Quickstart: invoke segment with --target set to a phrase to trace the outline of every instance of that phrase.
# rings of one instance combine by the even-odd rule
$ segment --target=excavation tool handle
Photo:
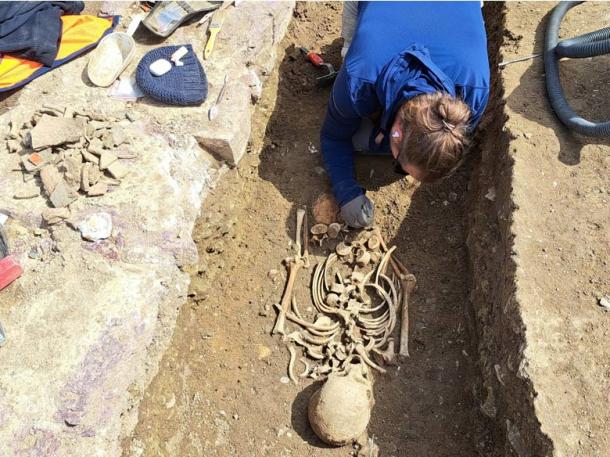
[[[308,51],[306,48],[300,47],[301,50],[304,54],[307,60],[313,64],[314,66],[319,67],[323,65],[325,63],[322,57],[318,54],[312,51]]]

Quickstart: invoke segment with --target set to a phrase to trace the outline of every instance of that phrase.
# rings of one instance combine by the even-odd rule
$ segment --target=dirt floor
[[[299,387],[279,382],[286,373],[288,353],[280,338],[269,335],[276,315],[271,306],[280,300],[286,275],[280,261],[290,255],[296,207],[311,206],[318,195],[329,190],[329,182],[323,171],[318,136],[330,90],[314,87],[315,70],[302,60],[299,45],[319,50],[327,60],[339,66],[341,4],[298,3],[290,29],[281,46],[286,50],[278,72],[271,77],[255,116],[251,149],[238,168],[231,171],[206,203],[194,235],[199,247],[200,263],[192,278],[191,297],[181,310],[172,344],[140,408],[140,421],[133,436],[124,441],[125,456],[310,456],[351,455],[352,448],[329,448],[314,436],[306,420],[307,401],[317,386],[303,382]],[[469,169],[465,169],[440,185],[421,187],[394,175],[389,159],[359,159],[357,169],[377,206],[377,222],[388,240],[398,246],[399,255],[419,281],[411,306],[411,357],[384,376],[375,376],[375,405],[369,431],[385,456],[495,456],[490,430],[479,408],[481,384],[476,365],[476,347],[469,331],[468,288],[464,209]],[[303,275],[297,296],[301,307],[308,308],[308,284]],[[271,270],[279,270],[282,275],[274,278]]]
[[[599,304],[602,296],[610,293],[610,204],[610,141],[606,138],[586,138],[572,133],[557,121],[546,96],[543,60],[539,58],[507,66],[502,71],[506,121],[488,133],[484,155],[482,193],[494,187],[497,199],[492,203],[483,198],[480,206],[488,215],[488,222],[500,228],[499,237],[485,244],[483,235],[469,243],[470,255],[480,261],[475,273],[480,289],[472,294],[480,298],[477,309],[483,323],[486,379],[494,380],[494,392],[501,392],[498,411],[506,410],[512,423],[505,427],[515,449],[529,449],[530,455],[605,457],[610,453],[610,411],[608,407],[610,383],[608,336],[610,331],[610,313]],[[568,101],[581,116],[598,122],[610,119],[610,72],[610,56],[561,61],[562,84]],[[507,2],[506,7],[506,26],[502,59],[508,59],[542,52],[547,20],[555,2]],[[603,2],[588,2],[571,10],[562,22],[560,38],[569,38],[606,27],[610,18],[610,4]],[[501,250],[506,250],[504,269],[484,271]],[[513,278],[511,288],[498,295],[492,289],[506,278]],[[527,413],[520,406],[530,402],[535,408],[535,419],[527,426]],[[501,412],[497,418],[501,426],[505,422]],[[481,249],[473,249],[479,240],[483,242]],[[526,383],[532,383],[526,388],[515,388]],[[511,160],[514,166],[501,166]]]

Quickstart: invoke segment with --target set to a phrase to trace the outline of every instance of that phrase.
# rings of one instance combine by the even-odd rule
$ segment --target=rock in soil
[[[46,225],[54,225],[59,223],[66,219],[71,215],[69,209],[64,207],[65,208],[48,208],[44,210],[41,215],[43,220]]]
[[[88,191],[87,192],[88,196],[92,197],[95,196],[100,196],[105,195],[108,191],[108,186],[107,184],[102,182],[98,182],[98,183],[90,187]]]
[[[103,152],[100,157],[99,162],[99,167],[102,171],[103,170],[107,169],[111,165],[118,160],[117,156],[114,154],[110,152]]]
[[[81,152],[84,160],[91,163],[98,165],[99,163],[99,157],[85,150],[82,150]]]
[[[103,154],[104,150],[104,146],[102,141],[97,138],[93,138],[90,142],[88,148],[87,147],[88,152],[97,156],[101,156]]]
[[[40,178],[44,189],[47,195],[51,195],[60,181],[62,181],[62,178],[58,170],[55,166],[46,166],[40,170]]]
[[[64,177],[67,183],[71,189],[76,190],[80,189],[81,178],[82,158],[80,155],[74,157],[70,157],[64,160],[64,165],[65,170]]]
[[[83,239],[91,241],[96,241],[110,237],[112,230],[112,219],[110,214],[103,212],[91,214],[77,225]]]
[[[61,180],[55,187],[49,198],[54,207],[58,208],[67,206],[78,198],[78,194],[73,190],[70,187],[65,180],[61,179]]]
[[[113,146],[118,146],[124,143],[126,140],[125,132],[123,128],[118,125],[116,125],[111,128],[111,137],[113,142]]]
[[[120,179],[127,175],[129,170],[124,165],[117,161],[116,161],[109,166],[108,166],[107,170],[113,178],[118,179]]]
[[[315,222],[318,224],[324,224],[328,225],[337,221],[338,216],[340,209],[336,201],[332,195],[328,194],[323,194],[318,197],[313,206],[312,210]]]
[[[20,142],[16,140],[8,140],[6,144],[8,149],[9,153],[14,153],[19,152],[22,148],[22,146]]]

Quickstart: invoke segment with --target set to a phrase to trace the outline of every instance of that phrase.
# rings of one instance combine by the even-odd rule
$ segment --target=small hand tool
[[[317,68],[322,68],[327,70],[327,74],[321,76],[316,78],[318,85],[322,86],[326,86],[331,84],[336,79],[337,73],[332,64],[326,63],[320,55],[312,51],[308,51],[306,48],[302,47],[300,49],[303,53],[308,61],[313,64]]]
[[[225,16],[227,8],[232,4],[232,1],[224,1],[221,6],[213,15],[210,20],[210,24],[208,29],[209,33],[209,37],[204,50],[204,59],[208,60],[211,55],[213,49],[215,44],[216,37],[220,30],[224,21]]]
[[[224,80],[223,85],[220,91],[214,104],[210,109],[208,113],[209,120],[212,121],[217,117],[219,110],[219,106],[224,96],[228,81],[228,74],[226,74]]]

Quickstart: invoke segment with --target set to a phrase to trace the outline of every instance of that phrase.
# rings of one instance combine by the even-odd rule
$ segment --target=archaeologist
[[[449,175],[463,162],[471,134],[481,117],[489,97],[489,68],[485,27],[480,2],[345,2],[343,19],[344,61],[333,87],[321,133],[321,144],[324,161],[343,218],[350,226],[361,227],[372,225],[374,218],[374,206],[354,177],[353,153],[393,154],[396,172],[423,182],[432,182]]]

